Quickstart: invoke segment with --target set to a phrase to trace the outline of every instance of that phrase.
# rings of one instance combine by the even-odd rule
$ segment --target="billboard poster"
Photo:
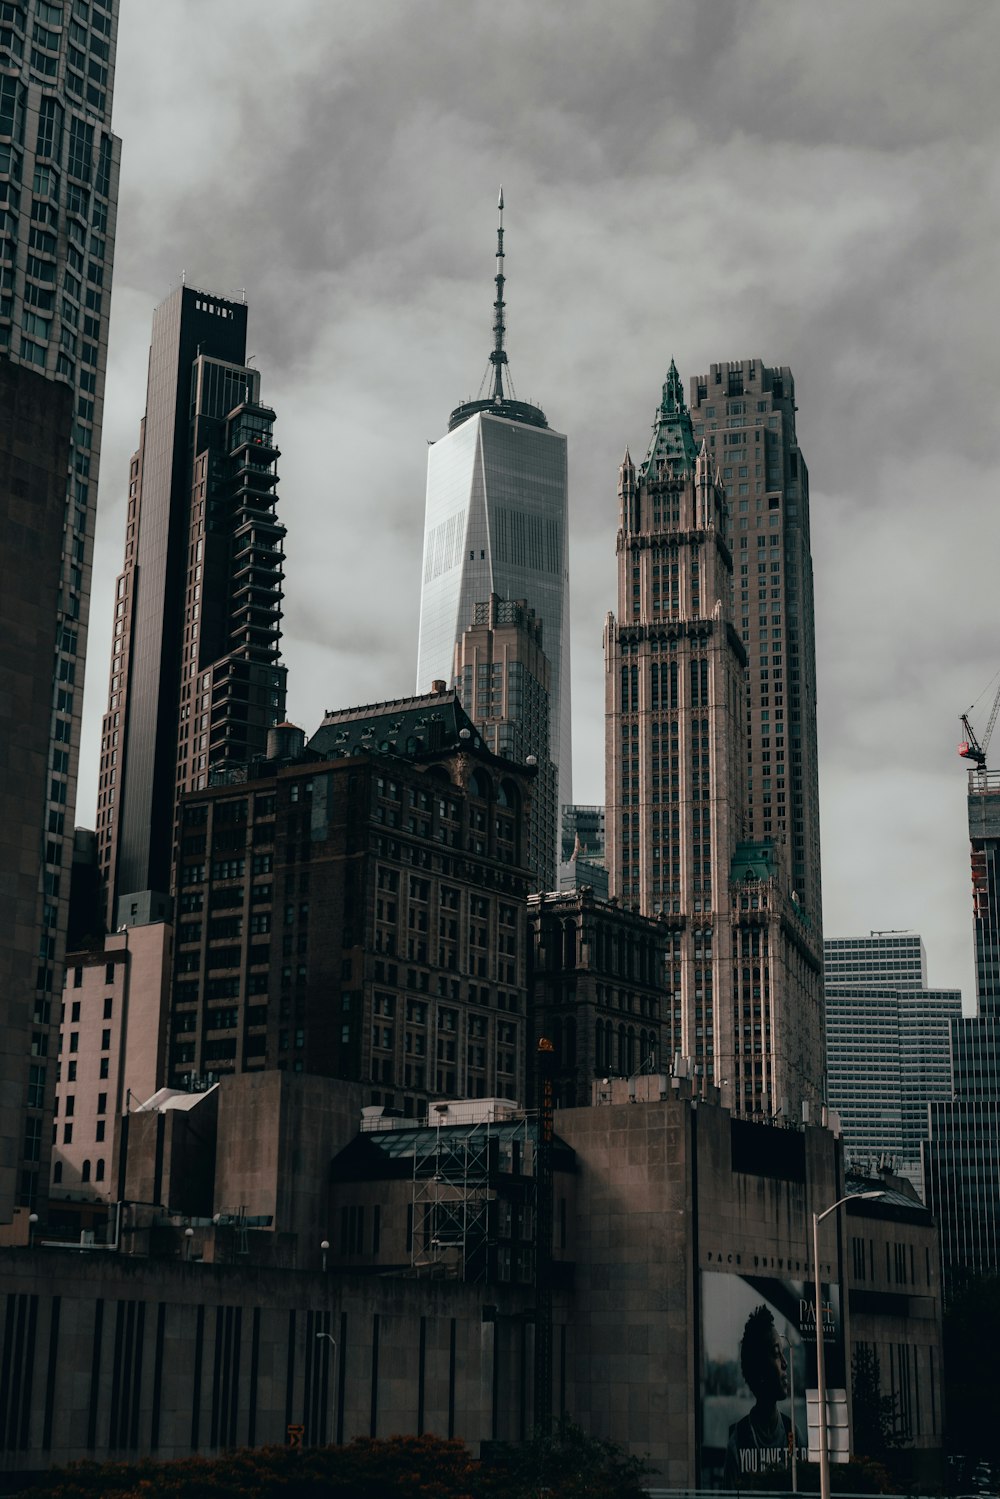
[[[808,1442],[806,1392],[817,1388],[815,1307],[812,1282],[789,1278],[749,1276],[702,1270],[700,1279],[701,1311],[700,1371],[702,1428],[701,1487],[727,1489],[790,1488],[793,1446],[798,1461],[807,1461]],[[827,1390],[845,1387],[846,1375],[839,1286],[824,1284],[820,1286]]]

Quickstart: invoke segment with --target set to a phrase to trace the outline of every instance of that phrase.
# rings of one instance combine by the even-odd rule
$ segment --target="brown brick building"
[[[671,997],[664,989],[664,969],[669,937],[667,924],[598,898],[586,888],[570,892],[529,897],[528,914],[531,939],[530,994],[534,1033],[552,1040],[555,1048],[554,1100],[558,1107],[588,1106],[595,1078],[661,1071],[673,1061],[664,1051],[669,1046]]]
[[[181,799],[176,856],[176,946],[167,1079],[174,1087],[246,1070],[276,1068],[363,1081],[373,1101],[412,1114],[430,1098],[499,1096],[524,1101],[527,985],[525,830],[531,796],[532,772],[492,755],[449,691],[328,715],[307,750],[297,730],[282,730],[291,752],[256,767],[248,778]]]

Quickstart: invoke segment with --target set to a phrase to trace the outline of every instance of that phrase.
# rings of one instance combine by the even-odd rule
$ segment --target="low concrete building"
[[[816,1301],[811,1254],[811,1217],[845,1195],[841,1139],[821,1124],[762,1123],[731,1116],[713,1090],[665,1073],[597,1082],[592,1106],[554,1111],[551,1145],[545,1121],[502,1099],[433,1103],[421,1121],[362,1105],[362,1085],[277,1073],[228,1077],[186,1110],[159,1103],[130,1117],[127,1182],[150,1197],[126,1203],[107,1248],[71,1256],[64,1250],[0,1252],[0,1291],[6,1292],[14,1379],[2,1397],[25,1443],[1,1455],[8,1467],[36,1467],[71,1457],[220,1450],[235,1444],[280,1440],[288,1427],[303,1426],[307,1440],[433,1430],[470,1442],[523,1438],[547,1408],[651,1461],[654,1485],[731,1488],[766,1465],[785,1467],[791,1439],[805,1457],[806,1391],[816,1386]],[[928,1214],[896,1181],[884,1181],[879,1201],[851,1199],[823,1224],[818,1272],[827,1386],[848,1398],[857,1349],[878,1351],[882,1393],[897,1398],[918,1481],[932,1478],[941,1453],[939,1273],[935,1232]],[[779,1404],[781,1439],[772,1451],[739,1435],[756,1401],[740,1348],[761,1323],[780,1338],[792,1384]],[[211,1201],[182,1169],[195,1130],[213,1164]]]

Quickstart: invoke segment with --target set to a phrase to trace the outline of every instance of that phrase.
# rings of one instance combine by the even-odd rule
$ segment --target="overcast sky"
[[[536,401],[569,440],[575,797],[604,801],[602,619],[614,602],[617,467],[626,442],[642,453],[671,355],[686,381],[716,360],[752,358],[793,367],[800,442],[810,470],[817,623],[825,927],[828,937],[907,927],[924,935],[931,983],[974,993],[964,765],[956,756],[959,717],[1000,669],[996,258],[1000,189],[1000,9],[990,0],[701,0],[287,0],[123,0],[114,111],[123,151],[79,812],[92,825],[115,576],[122,562],[128,462],[143,410],[151,311],[179,280],[250,302],[250,340],[282,447],[280,513],[288,528],[284,647],[291,717],[312,733],[324,710],[413,692],[426,454],[458,400],[477,393],[491,343],[496,188],[504,183],[510,367],[518,397]],[[983,732],[993,688],[972,719]]]

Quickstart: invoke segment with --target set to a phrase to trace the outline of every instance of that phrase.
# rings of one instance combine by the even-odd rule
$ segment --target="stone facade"
[[[49,1224],[68,1223],[66,1201],[115,1202],[121,1194],[118,1172],[120,1120],[159,1088],[165,1057],[165,1006],[172,953],[172,927],[162,921],[109,935],[99,950],[68,955],[59,1038],[59,1076],[56,1089],[54,1146]]]
[[[724,1101],[740,1114],[766,1118],[823,1102],[825,1065],[820,918],[805,909],[795,888],[789,850],[768,819],[766,836],[751,841],[745,739],[747,650],[733,619],[733,520],[718,468],[705,439],[698,450],[676,367],[670,366],[647,455],[638,469],[626,450],[618,480],[618,612],[608,616],[605,629],[607,855],[612,896],[644,914],[662,916],[671,931],[667,965],[669,1052],[686,1058],[695,1073],[721,1088]]]
[[[795,1297],[791,1334],[807,1355],[812,1298],[811,1215],[835,1204],[844,1191],[841,1142],[821,1125],[793,1128],[740,1119],[719,1106],[717,1090],[692,1091],[690,1079],[649,1074],[597,1084],[595,1106],[555,1111],[551,1220],[541,1210],[537,1125],[521,1111],[454,1103],[425,1125],[368,1112],[368,1130],[358,1131],[360,1089],[333,1080],[270,1074],[226,1079],[189,1112],[216,1177],[206,1201],[194,1202],[182,1128],[148,1112],[131,1118],[128,1186],[161,1208],[130,1202],[108,1248],[73,1254],[58,1248],[0,1252],[0,1293],[6,1294],[11,1364],[20,1378],[3,1385],[5,1429],[26,1434],[1,1454],[8,1467],[38,1467],[71,1457],[152,1452],[167,1456],[284,1439],[289,1424],[303,1424],[307,1441],[429,1430],[469,1441],[524,1438],[545,1402],[536,1375],[536,1342],[549,1327],[552,1410],[652,1461],[654,1483],[682,1489],[713,1482],[720,1462],[706,1438],[708,1321],[714,1305],[735,1289],[763,1298]],[[831,1386],[846,1382],[854,1349],[878,1351],[883,1394],[897,1397],[920,1476],[930,1479],[941,1448],[939,1267],[935,1228],[921,1204],[887,1180],[881,1201],[853,1201],[823,1224],[819,1274],[824,1299],[842,1308],[841,1374],[828,1364]],[[728,1331],[730,1361],[738,1347],[743,1318]],[[546,1265],[547,1298],[537,1297],[537,1265]],[[552,1222],[551,1258],[537,1236]]]
[[[664,995],[663,978],[667,934],[664,922],[643,916],[582,890],[528,898],[531,939],[531,1010],[535,1035],[548,1038],[555,1045],[554,1102],[558,1108],[589,1105],[595,1078],[663,1071],[670,1038],[669,997]]]
[[[97,1253],[85,1258],[52,1251],[0,1250],[0,1291],[11,1336],[9,1367],[16,1376],[2,1385],[4,1430],[12,1434],[0,1453],[0,1471],[34,1470],[69,1461],[150,1455],[163,1459],[287,1441],[290,1427],[300,1426],[305,1444],[423,1431],[462,1436],[475,1447],[484,1439],[517,1440],[530,1430],[529,1392],[523,1374],[529,1292],[494,1292],[488,1320],[478,1287],[428,1282],[407,1282],[155,1261]]]
[[[532,772],[491,755],[450,692],[327,717],[308,751],[258,766],[251,777],[182,798],[178,825],[176,958],[171,1008],[168,1080],[174,1087],[265,1067],[364,1081],[372,1101],[412,1114],[430,1098],[470,1096],[524,1098],[526,1006],[525,840]]]

